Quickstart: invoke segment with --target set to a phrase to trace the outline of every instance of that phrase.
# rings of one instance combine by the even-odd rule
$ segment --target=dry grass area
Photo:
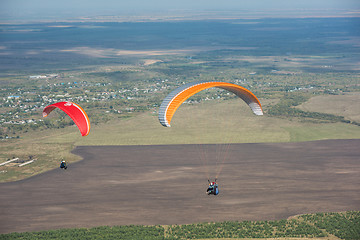
[[[178,49],[173,49],[151,50],[129,50],[109,48],[104,48],[82,47],[77,47],[66,49],[60,50],[60,52],[70,52],[83,55],[100,58],[104,58],[120,56],[162,56],[191,54],[192,53],[206,51],[212,51],[217,50],[224,49],[224,47],[212,46],[214,47],[193,47]],[[256,49],[253,47],[225,47],[225,49],[234,50],[245,50]]]
[[[160,62],[162,62],[162,60],[150,59],[147,59],[143,60],[144,64],[142,65],[146,66],[154,64]]]
[[[15,157],[19,158],[21,160],[28,160],[30,155],[37,159],[35,162],[23,167],[18,167],[19,164],[0,166],[0,172],[5,171],[0,174],[0,182],[7,181],[13,181],[29,177],[58,167],[62,158],[72,163],[81,159],[79,157],[70,153],[74,146],[74,142],[81,137],[78,133],[76,127],[69,127],[69,128],[44,131],[25,134],[23,139],[3,141],[0,146],[0,162],[4,162]]]
[[[272,118],[267,116],[254,116],[246,104],[241,101],[235,99],[227,101],[209,101],[202,104],[187,105],[185,104],[178,109],[173,118],[170,128],[162,127],[158,121],[158,117],[154,114],[146,113],[137,116],[126,120],[118,120],[110,122],[106,125],[94,126],[90,135],[86,138],[82,138],[75,145],[150,145],[173,144],[216,143],[240,143],[275,142],[304,141],[326,139],[335,139],[360,138],[360,129],[353,125],[339,123],[329,124],[318,124],[293,120]],[[263,105],[266,105],[266,101],[263,101]]]
[[[333,114],[343,116],[347,119],[353,121],[360,122],[360,93],[348,93],[350,94],[338,95],[331,95],[317,96],[312,98],[307,102],[302,104],[298,107],[303,110],[317,112]]]

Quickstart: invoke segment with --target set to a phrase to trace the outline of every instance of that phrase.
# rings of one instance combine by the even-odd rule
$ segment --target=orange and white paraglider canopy
[[[172,118],[176,111],[180,106],[183,102],[195,94],[203,90],[214,87],[224,89],[231,92],[235,94],[240,98],[247,103],[252,110],[254,114],[259,115],[263,115],[262,108],[260,102],[256,96],[252,92],[245,88],[235,84],[223,82],[213,81],[203,81],[201,82],[189,83],[182,86],[176,89],[169,94],[163,101],[160,107],[158,117],[161,124],[166,127],[170,127],[170,123]]]

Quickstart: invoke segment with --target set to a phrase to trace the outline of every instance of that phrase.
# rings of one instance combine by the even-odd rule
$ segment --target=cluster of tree
[[[305,222],[301,222],[296,220],[283,220],[279,221],[258,221],[252,222],[248,221],[240,222],[234,221],[236,222],[207,223],[195,224],[176,226],[171,226],[170,230],[173,236],[177,239],[188,239],[211,238],[268,238],[291,237],[325,237],[326,235],[319,229]]]
[[[65,229],[36,232],[14,233],[0,235],[0,239],[100,239],[145,239],[152,240],[165,239],[169,240],[182,239],[226,238],[312,238],[316,237],[319,238],[328,236],[328,234],[332,234],[341,239],[360,239],[360,211],[349,211],[342,213],[328,213],[306,214],[290,220],[268,221],[245,221],[241,222],[235,221],[228,221],[216,223],[201,223],[184,225],[160,226],[142,226],[138,225],[122,226],[116,226],[110,227],[106,226],[87,229]]]
[[[322,213],[302,215],[301,218],[308,222],[313,224],[320,229],[323,229],[339,238],[344,239],[360,239],[360,211],[348,211],[350,212],[338,213]]]
[[[89,240],[96,239],[127,239],[125,240],[132,239],[157,240],[164,239],[164,228],[160,226],[142,226],[131,225],[127,226],[116,226],[110,227],[106,226],[98,227],[87,229],[83,228],[79,229],[63,229],[47,231],[35,232],[14,233],[8,234],[0,235],[0,239],[20,239],[24,240],[39,239],[56,239],[60,240],[77,239],[85,239]]]
[[[166,239],[170,240],[175,239],[190,239],[213,238],[237,238],[300,237],[326,237],[328,232],[342,239],[359,239],[360,235],[360,212],[353,211],[344,213],[324,213],[303,215],[298,219],[274,221],[260,221],[252,222],[248,221],[240,222],[232,222],[228,221],[219,223],[201,223],[197,224],[168,226],[166,229],[161,226],[135,226],[137,225],[107,227],[107,226],[88,229],[67,229],[26,233],[17,233],[5,234],[0,237],[3,239],[100,239]]]

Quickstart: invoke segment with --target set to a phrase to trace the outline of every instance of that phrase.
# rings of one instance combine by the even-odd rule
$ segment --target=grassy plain
[[[298,106],[300,109],[308,111],[319,112],[345,116],[348,120],[360,122],[360,93],[356,92],[342,95],[331,95],[317,96],[310,99],[309,101]]]
[[[254,116],[248,106],[238,99],[224,101],[216,100],[198,104],[181,106],[176,113],[171,123],[172,127],[168,128],[163,127],[158,123],[157,115],[149,113],[145,113],[129,119],[112,121],[102,125],[96,126],[92,129],[91,136],[81,139],[75,145],[152,145],[175,144],[212,143],[223,143],[276,142],[303,141],[329,139],[339,139],[356,138],[360,137],[360,129],[356,126],[341,123],[321,124],[308,122],[304,122],[299,119],[283,119],[264,116]]]

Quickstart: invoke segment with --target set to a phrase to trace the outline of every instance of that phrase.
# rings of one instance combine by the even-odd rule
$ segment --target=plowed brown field
[[[73,151],[84,158],[82,161],[69,165],[67,170],[56,169],[21,181],[0,184],[0,233],[42,230],[64,228],[138,224],[150,225],[157,224],[180,224],[200,222],[231,220],[263,220],[282,219],[296,214],[333,211],[360,210],[360,140],[327,140],[321,141],[294,143],[276,143],[236,144],[230,145],[229,153],[218,181],[221,194],[217,196],[206,196],[207,180],[202,163],[198,158],[197,148],[193,145],[147,146],[92,146],[78,147]],[[209,156],[215,155],[215,147],[210,145]],[[216,164],[209,162],[209,166]]]

